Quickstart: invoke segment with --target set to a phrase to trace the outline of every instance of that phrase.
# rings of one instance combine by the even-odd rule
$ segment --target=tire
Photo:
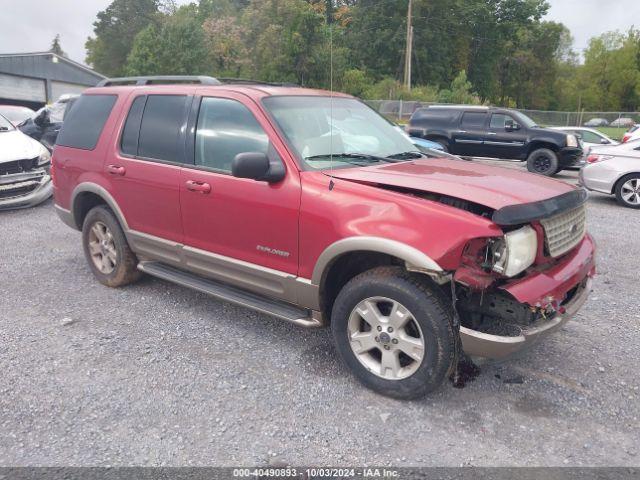
[[[619,204],[628,208],[640,209],[640,173],[634,173],[623,176],[616,184],[614,190],[616,198]]]
[[[143,274],[137,268],[138,261],[128,244],[126,238],[118,221],[110,209],[105,206],[96,206],[88,212],[83,223],[82,234],[83,249],[86,259],[93,274],[100,283],[110,287],[120,287],[137,281]]]
[[[552,150],[544,148],[540,148],[532,152],[527,159],[527,168],[529,172],[540,174],[540,175],[551,176],[555,175],[560,169],[557,154]]]
[[[449,153],[449,143],[447,140],[443,139],[434,139],[430,141],[433,141],[441,145],[445,153]]]
[[[331,315],[331,329],[337,349],[342,360],[363,385],[383,395],[406,400],[422,397],[440,386],[453,367],[455,361],[456,341],[451,310],[446,307],[446,299],[428,281],[417,274],[410,273],[399,267],[380,267],[365,272],[355,277],[346,284],[336,298]],[[405,325],[401,326],[403,317],[392,315],[394,305],[398,305],[397,312],[404,313]],[[380,324],[375,319],[387,319],[382,324],[382,330],[377,329]],[[422,351],[417,345],[422,343]]]

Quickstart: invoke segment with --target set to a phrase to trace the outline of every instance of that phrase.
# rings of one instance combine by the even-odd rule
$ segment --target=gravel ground
[[[0,213],[1,277],[0,338],[0,465],[266,465],[281,461],[296,465],[494,466],[640,466],[640,394],[638,329],[640,313],[637,291],[640,239],[636,233],[640,212],[619,207],[611,197],[593,193],[588,210],[590,229],[599,246],[599,271],[591,298],[576,319],[555,335],[520,357],[501,363],[484,363],[480,376],[461,390],[447,384],[423,401],[403,402],[381,397],[361,387],[338,362],[327,330],[312,332],[150,277],[124,289],[106,288],[93,279],[82,256],[79,233],[64,226],[55,215],[51,203],[27,210]],[[561,178],[574,182],[576,173],[566,173]]]

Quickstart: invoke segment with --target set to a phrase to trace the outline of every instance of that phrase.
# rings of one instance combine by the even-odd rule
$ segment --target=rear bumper
[[[548,320],[544,319],[528,327],[522,329],[519,336],[502,336],[483,333],[461,326],[460,335],[464,351],[469,355],[496,359],[506,357],[533,344],[543,337],[558,329],[574,316],[586,301],[591,290],[592,278],[595,273],[595,246],[590,236],[586,235],[581,244],[558,265],[545,271],[535,273],[504,287],[505,290],[521,303],[533,306],[559,305],[555,316]],[[562,304],[569,292],[572,292],[569,300]]]
[[[30,182],[38,181],[39,183],[36,188],[25,194],[19,194],[4,198],[0,198],[0,210],[25,208],[35,206],[45,201],[52,196],[53,190],[51,179],[49,175],[34,176],[27,174],[23,174],[24,180],[17,175],[13,175],[11,180],[15,183],[10,183],[8,178],[2,179],[6,181],[0,183],[0,187],[10,188],[8,187],[19,186],[23,181],[25,185]]]

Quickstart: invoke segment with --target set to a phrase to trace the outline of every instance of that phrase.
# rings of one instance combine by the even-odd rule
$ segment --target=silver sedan
[[[640,139],[631,142],[611,147],[602,147],[592,151],[587,160],[587,164],[580,170],[580,183],[588,189],[616,196],[618,202],[625,207],[640,209]]]

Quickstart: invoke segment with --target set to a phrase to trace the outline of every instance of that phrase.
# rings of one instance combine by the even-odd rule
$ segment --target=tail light
[[[609,160],[616,157],[609,155],[598,155],[592,154],[594,155],[589,155],[586,160],[588,164],[591,164],[604,161]]]

